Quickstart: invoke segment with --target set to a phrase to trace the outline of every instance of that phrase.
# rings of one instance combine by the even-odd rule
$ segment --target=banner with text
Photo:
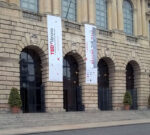
[[[85,24],[85,35],[86,51],[86,83],[91,84],[97,84],[97,46],[96,31],[96,27],[91,25]]]
[[[47,19],[48,35],[48,47],[49,63],[49,81],[55,81],[62,82],[63,80],[63,66],[62,45],[62,31],[61,18],[59,17],[47,15]]]

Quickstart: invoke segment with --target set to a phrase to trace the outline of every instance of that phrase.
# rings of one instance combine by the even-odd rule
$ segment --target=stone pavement
[[[5,113],[0,114],[0,135],[10,135],[15,134],[15,135],[19,134],[30,133],[42,132],[51,131],[65,130],[74,129],[88,128],[99,127],[109,126],[122,125],[131,124],[146,123],[150,123],[150,110],[147,110],[143,111],[104,111],[84,112],[69,112],[49,113],[32,113],[21,114],[23,113],[17,114],[9,114],[11,113],[3,114]]]

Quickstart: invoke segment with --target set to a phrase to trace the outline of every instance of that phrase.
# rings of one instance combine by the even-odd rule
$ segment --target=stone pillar
[[[139,77],[138,75],[138,82],[135,82],[139,84],[137,86],[138,94],[138,109],[147,109],[148,105],[149,90],[149,73],[142,72],[142,74],[141,72]]]
[[[83,23],[87,23],[88,21],[88,1],[86,0],[82,0],[82,21]]]
[[[114,76],[112,82],[113,80],[113,86],[111,86],[112,88],[112,100],[113,110],[122,110],[123,106],[123,101],[124,95],[126,91],[126,71],[124,70],[115,70],[115,72],[113,76]]]
[[[19,6],[20,4],[20,0],[9,0],[9,3],[15,5]]]
[[[53,14],[56,15],[60,16],[61,14],[60,10],[61,12],[61,0],[53,0]]]
[[[43,11],[45,12],[43,13],[50,14],[52,13],[52,0],[44,0],[44,7],[43,5],[44,9]],[[40,0],[42,1],[41,3],[41,5],[43,1],[42,0]]]
[[[142,34],[144,37],[148,36],[147,33],[148,33],[147,30],[148,29],[146,21],[146,5],[145,0],[142,0]]]
[[[117,29],[117,11],[116,0],[113,0],[112,3],[112,29]]]
[[[80,23],[82,22],[82,0],[78,0],[77,5],[77,22]]]
[[[108,1],[108,29],[111,30],[112,30],[112,1]]]
[[[137,18],[137,9],[134,9],[133,19],[134,21],[133,20],[133,25],[134,35],[137,36],[137,28],[138,30],[137,25],[137,20],[136,22]]]
[[[96,1],[94,0],[88,0],[88,9],[89,13],[88,11],[89,15],[89,23],[92,24],[96,24],[96,9],[95,11],[96,7]]]
[[[138,26],[137,31],[137,35],[142,35],[142,24],[141,11],[141,0],[137,0],[137,24]]]
[[[44,6],[45,2],[44,0],[44,4],[42,0],[40,0],[39,3],[39,11],[41,14],[44,13],[44,9],[45,7]]]
[[[83,83],[82,86],[82,93],[83,97],[82,95],[83,102],[85,109],[85,111],[88,111],[93,110],[91,111],[95,110],[98,110],[98,89],[97,85],[92,85]]]
[[[124,26],[123,23],[124,25],[123,20],[123,10],[122,6],[123,4],[123,0],[117,0],[117,9],[118,9],[117,13],[118,17],[118,22],[117,20],[118,24],[118,29],[122,31],[124,30]]]

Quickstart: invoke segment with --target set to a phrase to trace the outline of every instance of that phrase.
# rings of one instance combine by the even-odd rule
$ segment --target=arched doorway
[[[81,87],[79,87],[79,73],[78,64],[74,57],[70,55],[66,55],[64,58],[63,63],[63,84],[64,100],[64,109],[67,111],[79,111],[83,110],[82,101]]]
[[[105,60],[101,59],[98,64],[98,106],[100,110],[112,110],[112,92],[110,88],[109,87],[109,69],[107,64]]]
[[[26,48],[21,52],[20,59],[20,85],[22,104],[22,108],[23,112],[27,113],[28,112],[32,113],[33,112],[44,112],[44,90],[42,86],[42,77],[41,66],[41,62],[40,58],[37,53],[34,50]]]
[[[135,87],[135,75],[134,68],[131,63],[128,63],[126,67],[126,90],[130,92],[132,97],[132,102],[131,109],[136,110],[137,108],[137,89]]]

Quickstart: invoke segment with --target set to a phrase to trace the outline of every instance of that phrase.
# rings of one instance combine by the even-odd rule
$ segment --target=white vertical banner
[[[85,35],[86,51],[86,83],[91,84],[97,84],[97,46],[96,31],[96,27],[92,25],[86,24],[85,25]]]
[[[55,81],[62,82],[63,80],[63,64],[62,47],[62,31],[61,18],[59,17],[48,15],[47,14],[47,19],[48,35],[48,47],[49,63],[49,81]]]

